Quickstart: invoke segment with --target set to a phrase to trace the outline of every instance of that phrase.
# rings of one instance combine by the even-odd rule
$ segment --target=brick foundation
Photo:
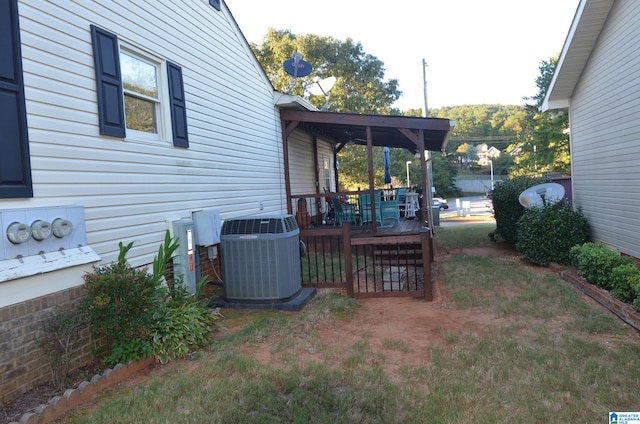
[[[216,249],[217,254],[215,259],[209,259],[208,254],[208,247],[198,246],[198,252],[200,260],[200,267],[201,275],[209,277],[210,282],[221,282],[222,270],[221,272],[220,251],[220,244],[214,246],[211,248]]]
[[[48,360],[45,353],[38,344],[38,339],[42,334],[42,330],[46,323],[54,314],[56,307],[68,308],[78,305],[87,294],[83,286],[76,287],[8,306],[0,309],[0,403],[5,404],[33,388],[51,381],[51,373]],[[88,328],[81,333],[81,343],[74,354],[71,365],[72,369],[79,368],[89,363],[92,358],[92,349]]]

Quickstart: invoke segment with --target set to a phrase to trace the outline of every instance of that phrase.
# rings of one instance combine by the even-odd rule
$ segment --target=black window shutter
[[[220,4],[220,0],[209,0],[209,4],[217,10],[220,11],[221,7]]]
[[[173,140],[173,146],[189,148],[186,110],[186,105],[184,93],[184,88],[181,67],[167,61],[168,82],[171,113]]]
[[[97,88],[99,123],[100,134],[110,136],[124,138],[126,134],[125,125],[124,103],[117,36],[91,24],[91,29]]]
[[[22,72],[21,49],[17,0],[0,1],[0,198],[24,198],[33,197],[26,111],[23,79]]]

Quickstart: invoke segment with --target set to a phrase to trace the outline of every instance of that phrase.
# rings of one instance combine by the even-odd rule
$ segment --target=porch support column
[[[317,138],[314,134],[312,137],[312,154],[313,156],[314,170],[315,190],[316,194],[320,194],[320,183],[319,172],[318,149]],[[316,204],[316,212],[317,224],[318,226],[322,224],[323,218],[322,211],[321,213],[322,200],[320,196],[316,196],[315,202]]]
[[[284,170],[285,190],[287,205],[286,209],[288,214],[293,214],[291,196],[290,171],[289,168],[288,145],[288,137],[293,131],[299,123],[298,121],[290,122],[287,126],[284,120],[281,119],[282,144],[283,146],[283,164]]]
[[[333,146],[333,167],[334,171],[335,189],[336,193],[340,192],[338,171],[338,165],[337,152],[335,144]]]
[[[428,176],[427,163],[425,159],[424,130],[419,128],[418,133],[418,150],[420,154],[421,174],[421,185],[423,189],[423,194],[421,210],[421,219],[424,221],[427,217],[428,225],[433,230],[433,223],[430,199],[431,199],[430,192],[430,183]]]
[[[420,229],[420,238],[422,251],[424,287],[425,291],[425,301],[432,301],[433,299],[431,279],[431,275],[433,256],[433,243],[432,232],[427,230],[426,228]]]
[[[376,208],[375,195],[374,176],[373,153],[373,147],[371,127],[367,125],[366,129],[367,145],[369,186],[370,199],[372,220],[372,229],[374,233],[377,231]]]

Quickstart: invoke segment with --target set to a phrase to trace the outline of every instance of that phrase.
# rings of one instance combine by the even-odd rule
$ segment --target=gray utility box
[[[226,301],[254,301],[258,302],[287,300],[298,294],[301,289],[301,268],[299,244],[299,229],[293,215],[273,215],[269,216],[234,218],[225,220],[222,226],[221,237],[222,263],[224,297]]]

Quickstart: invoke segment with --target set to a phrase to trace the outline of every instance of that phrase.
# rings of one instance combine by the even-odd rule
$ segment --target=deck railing
[[[352,234],[352,224],[344,223],[342,227],[316,228],[301,229],[300,237],[304,247],[304,251],[301,263],[302,285],[307,287],[343,289],[348,295],[359,297],[402,296],[423,297],[427,300],[432,300],[431,268],[432,256],[432,241],[431,232],[427,229],[417,234],[395,235],[382,237],[360,232]]]
[[[341,226],[343,220],[336,220],[335,209],[333,204],[334,198],[343,205],[345,210],[344,214],[352,224],[358,224],[357,218],[360,214],[359,207],[359,196],[371,193],[368,191],[348,191],[317,194],[305,194],[291,195],[291,207],[292,213],[296,218],[299,227],[303,229],[329,225]],[[380,195],[382,200],[391,200],[395,198],[395,189],[376,189],[374,192]],[[404,208],[404,202],[399,207]]]

